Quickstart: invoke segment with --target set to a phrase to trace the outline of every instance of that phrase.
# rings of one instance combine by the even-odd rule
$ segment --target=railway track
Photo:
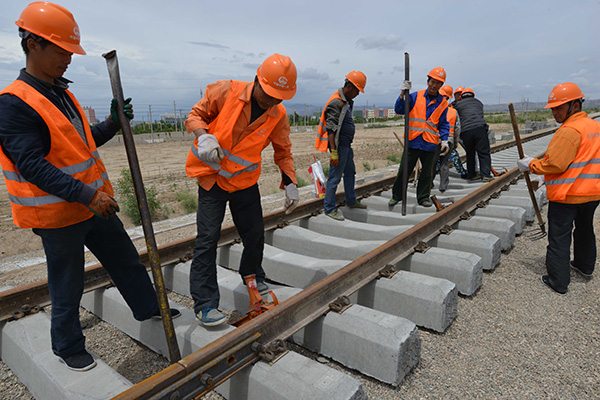
[[[456,316],[456,300],[458,293],[473,296],[481,283],[483,269],[491,270],[498,264],[501,252],[510,250],[515,235],[520,234],[527,222],[533,222],[532,208],[519,174],[513,167],[517,159],[516,150],[508,143],[494,148],[493,165],[496,170],[512,169],[489,184],[466,184],[454,175],[447,193],[433,192],[441,201],[453,205],[438,212],[415,206],[409,190],[408,215],[403,219],[398,210],[387,210],[388,190],[394,178],[377,180],[358,187],[357,196],[367,197],[368,211],[343,209],[348,220],[338,224],[320,215],[322,200],[304,202],[289,217],[277,212],[265,216],[268,246],[265,255],[265,268],[268,277],[285,286],[272,285],[279,299],[287,299],[274,309],[239,328],[202,332],[212,340],[179,337],[180,347],[187,348],[187,357],[147,380],[126,390],[117,389],[115,398],[186,398],[204,393],[249,364],[254,365],[243,370],[259,370],[264,363],[253,364],[260,359],[270,362],[285,351],[285,340],[289,339],[389,384],[399,385],[418,360],[420,348],[417,326],[443,332]],[[0,293],[0,317],[2,321],[17,320],[6,323],[6,327],[26,321],[25,315],[34,313],[49,303],[46,282],[37,282]],[[193,237],[158,249],[171,289],[185,294],[185,271],[193,244]],[[327,372],[289,352],[273,365],[271,373],[285,369],[285,358],[294,358],[292,364],[304,364],[304,370],[326,377],[318,393],[326,392],[335,384],[343,386],[347,398],[360,398],[360,387],[350,380]],[[244,311],[247,307],[247,296],[238,276],[223,270],[221,279],[222,305]],[[240,248],[234,226],[223,229],[218,264],[235,268]],[[398,360],[392,375],[381,342],[367,346],[368,338],[361,334],[360,330],[404,337],[389,354]],[[116,301],[110,288],[87,296],[83,306],[102,316],[119,320],[106,311]],[[548,129],[526,137],[526,154],[537,155],[544,151],[554,130]],[[99,266],[92,266],[86,271],[86,292],[105,287],[111,283]],[[444,298],[426,311],[420,303],[410,303],[409,297],[416,294],[400,290],[404,286],[423,293],[433,286],[431,297]],[[326,340],[323,335],[341,336],[352,318],[363,318],[362,328],[343,345],[336,345],[336,339]],[[364,354],[347,355],[352,347],[383,352],[378,362],[383,368],[364,362]],[[147,346],[167,355],[158,330]],[[183,316],[180,327],[191,320],[187,330],[203,331],[192,318]],[[222,393],[230,398],[242,398],[230,388],[221,386]],[[132,336],[144,330],[134,326],[122,328]],[[342,309],[347,302],[354,305],[339,315],[333,310]],[[414,310],[397,306],[398,301],[415,306]],[[253,372],[245,372],[251,387]],[[544,201],[543,190],[538,193],[539,201]],[[273,373],[290,377],[289,371]],[[449,264],[450,268],[440,271],[442,264]],[[301,381],[304,376],[290,374]],[[131,386],[121,382],[119,388]],[[478,247],[472,244],[477,241],[483,243]],[[120,321],[108,321],[118,326]],[[426,242],[433,246],[427,251]],[[316,263],[312,269],[304,267]]]

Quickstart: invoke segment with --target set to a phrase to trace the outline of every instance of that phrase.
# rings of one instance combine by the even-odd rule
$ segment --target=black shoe
[[[174,319],[180,316],[181,314],[181,313],[178,309],[172,308],[170,308],[171,314],[171,319]],[[161,319],[160,311],[159,309],[156,313],[151,316],[152,319]]]
[[[83,350],[80,352],[67,357],[58,357],[68,368],[72,370],[81,372],[89,370],[95,367],[96,363],[92,356],[85,350]]]
[[[567,290],[559,290],[554,286],[552,285],[550,281],[550,277],[547,275],[542,275],[541,277],[541,281],[546,285],[556,292],[560,294],[566,294],[567,292]]]
[[[571,261],[570,263],[571,269],[575,270],[576,271],[583,276],[587,278],[591,278],[592,277],[592,273],[587,273],[583,271]]]

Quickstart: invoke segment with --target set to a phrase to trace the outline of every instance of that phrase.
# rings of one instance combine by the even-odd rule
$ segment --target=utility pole
[[[182,115],[182,109],[179,109],[179,119],[181,120],[181,124],[180,122],[182,133],[185,129],[184,128],[184,119]]]
[[[175,130],[177,133],[178,129],[178,124],[176,108],[176,103],[174,100],[173,104],[174,102],[174,112],[175,126],[176,124]]]
[[[152,116],[151,105],[149,105],[149,115],[150,121],[151,139],[152,143],[154,143],[153,130],[153,121]]]

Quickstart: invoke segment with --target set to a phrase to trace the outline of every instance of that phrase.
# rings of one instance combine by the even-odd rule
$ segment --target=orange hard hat
[[[578,85],[568,82],[557,85],[553,88],[548,97],[548,103],[544,108],[553,108],[569,102],[573,100],[580,99],[584,98],[584,95]]]
[[[462,93],[464,90],[465,89],[461,86],[459,86],[459,88],[458,86],[454,92],[454,96],[455,95],[458,93]]]
[[[445,70],[441,67],[436,67],[431,70],[427,76],[431,78],[443,82],[441,83],[445,83],[446,78],[446,74]]]
[[[452,97],[453,88],[449,85],[443,85],[439,90],[439,91],[442,95],[447,97],[450,98]]]
[[[366,81],[367,79],[365,74],[357,70],[353,70],[344,77],[347,79],[357,88],[361,91],[360,92],[364,93],[364,89],[366,85]]]
[[[297,71],[295,65],[289,57],[276,53],[267,58],[257,69],[257,76],[260,84],[265,93],[274,98],[282,100],[289,100],[296,94],[296,87]]]
[[[473,94],[474,97],[474,91],[470,88],[466,88],[464,89],[463,89],[462,93],[463,97],[466,93],[470,93]]]
[[[25,30],[41,37],[51,42],[69,52],[84,55],[87,54],[80,45],[80,35],[79,28],[72,14],[66,9],[59,5],[45,1],[38,1],[29,4],[22,12],[19,18],[15,23],[21,28]]]

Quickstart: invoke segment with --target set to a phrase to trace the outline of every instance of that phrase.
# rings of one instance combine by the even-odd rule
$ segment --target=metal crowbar
[[[158,301],[170,357],[171,363],[177,363],[181,358],[180,352],[176,338],[162,272],[148,204],[138,159],[133,138],[133,134],[129,120],[123,111],[124,101],[116,49],[102,55],[106,59],[113,96],[117,101],[118,107],[118,115],[123,134],[126,151],[140,213],[151,268]]]
[[[532,240],[537,240],[541,239],[547,235],[542,217],[537,202],[531,180],[528,171],[524,171],[524,175],[528,189],[538,221],[540,231],[535,230],[527,233],[529,233],[528,237]],[[519,155],[519,159],[524,158],[524,153],[522,145],[516,117],[513,104],[509,103],[508,107],[509,107],[510,114]]]

